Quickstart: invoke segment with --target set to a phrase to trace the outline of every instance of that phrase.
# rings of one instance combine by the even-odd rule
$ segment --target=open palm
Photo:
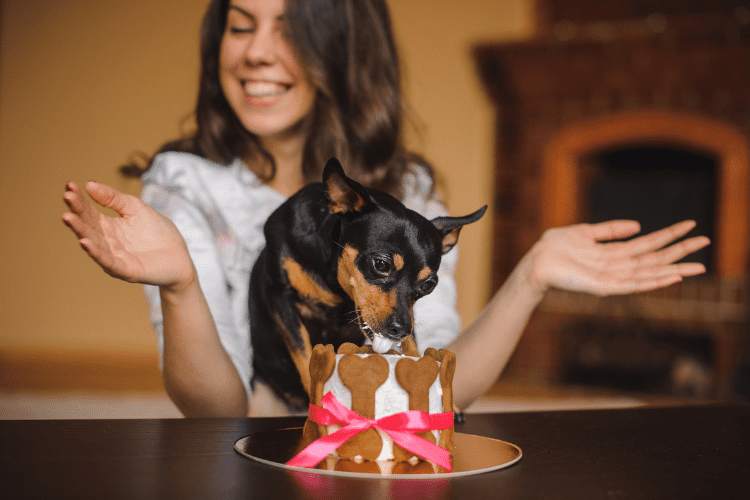
[[[99,212],[76,184],[71,182],[67,184],[63,199],[71,211],[62,215],[63,220],[77,236],[82,247],[102,268],[106,273],[125,281],[164,286],[179,286],[189,281],[193,274],[192,262],[182,236],[171,221],[135,197],[121,193],[106,185],[88,181],[84,189],[95,202],[104,207],[115,210],[120,216],[110,217]]]
[[[670,285],[680,281],[684,277],[705,273],[705,267],[698,263],[675,263],[680,259],[710,244],[709,239],[703,236],[692,237],[679,242],[672,243],[686,234],[696,225],[693,221],[684,221],[655,232],[625,241],[613,241],[630,237],[640,232],[640,226],[636,221],[615,220],[597,224],[581,224],[548,230],[529,253],[535,260],[535,282],[543,289],[551,287],[574,291],[586,292],[602,296],[646,291]]]

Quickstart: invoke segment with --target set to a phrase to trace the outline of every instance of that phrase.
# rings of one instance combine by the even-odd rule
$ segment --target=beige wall
[[[113,351],[131,356],[153,355],[155,347],[140,287],[108,278],[86,257],[59,218],[65,207],[61,200],[65,181],[96,179],[137,195],[139,183],[122,179],[115,168],[135,151],[150,152],[179,132],[179,122],[191,111],[196,91],[198,28],[207,0],[130,0],[126,2],[79,1],[75,2],[2,0],[0,54],[0,187],[2,294],[0,305],[0,352],[84,352],[95,355]],[[397,39],[402,51],[407,95],[423,129],[408,140],[434,163],[447,188],[446,199],[453,214],[465,214],[492,200],[493,114],[479,84],[469,50],[475,41],[527,37],[533,23],[532,0],[390,0]],[[492,218],[488,217],[462,233],[459,309],[466,324],[479,312],[488,298]]]

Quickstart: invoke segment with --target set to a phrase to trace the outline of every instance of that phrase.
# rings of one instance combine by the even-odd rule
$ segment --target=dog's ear
[[[473,213],[463,217],[439,217],[432,220],[433,224],[437,227],[442,237],[442,253],[444,254],[454,247],[457,242],[460,231],[464,225],[478,221],[484,214],[487,208],[486,205]]]
[[[323,182],[328,203],[328,208],[331,213],[342,213],[359,212],[367,205],[373,201],[366,189],[357,182],[346,176],[340,163],[336,158],[331,158],[327,163],[324,169],[323,176]]]

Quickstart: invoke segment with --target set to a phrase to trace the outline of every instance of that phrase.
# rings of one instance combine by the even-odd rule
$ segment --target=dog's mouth
[[[398,339],[398,340],[387,337],[372,329],[364,320],[361,324],[361,330],[364,334],[372,343],[373,350],[379,354],[383,354],[393,349],[401,351],[401,343],[403,339]]]

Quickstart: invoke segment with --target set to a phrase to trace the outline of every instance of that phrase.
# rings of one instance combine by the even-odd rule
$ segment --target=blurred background
[[[621,298],[598,299],[566,293],[551,293],[536,313],[498,386],[474,406],[475,411],[649,404],[747,398],[747,293],[750,183],[750,10],[741,1],[445,0],[388,0],[404,69],[404,88],[410,106],[408,143],[435,164],[442,192],[452,214],[468,213],[485,202],[494,209],[462,235],[458,276],[459,308],[465,326],[472,321],[515,264],[547,227],[620,217],[639,218],[648,231],[685,218],[694,218],[715,244],[697,257],[709,267],[709,275],[657,293]],[[48,1],[0,1],[0,205],[3,218],[0,254],[3,282],[0,306],[0,418],[96,418],[180,416],[163,392],[155,344],[141,287],[111,279],[89,260],[60,219],[65,181],[98,180],[137,196],[140,183],[121,177],[116,168],[137,153],[150,153],[185,129],[197,92],[199,25],[208,0]]]

